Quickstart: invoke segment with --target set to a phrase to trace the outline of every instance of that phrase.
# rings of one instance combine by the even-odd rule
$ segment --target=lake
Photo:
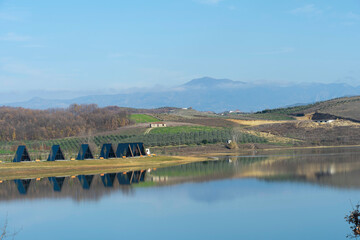
[[[223,156],[216,160],[212,160],[171,167],[155,169],[145,169],[132,172],[95,175],[84,175],[68,177],[57,176],[39,179],[20,179],[0,182],[0,223],[2,227],[8,221],[8,232],[19,231],[14,239],[103,239],[107,238],[152,239],[325,239],[345,239],[351,232],[349,226],[343,218],[360,200],[360,148],[330,148],[326,149],[293,150],[273,152],[261,155],[255,152],[249,156]]]

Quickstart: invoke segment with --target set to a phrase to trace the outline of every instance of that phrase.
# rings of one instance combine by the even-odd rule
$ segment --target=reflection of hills
[[[308,154],[297,156],[293,156],[282,160],[266,161],[252,165],[252,171],[247,171],[247,176],[261,178],[266,180],[289,181],[299,181],[308,182],[316,184],[342,188],[360,188],[360,175],[358,174],[360,171],[360,162],[358,158],[358,150],[355,152],[351,150],[344,153],[342,148],[339,152],[334,152],[319,154]],[[240,177],[244,177],[244,173],[237,176]]]
[[[164,185],[175,184],[185,182],[195,182],[208,181],[217,179],[236,178],[256,178],[268,181],[298,181],[343,188],[360,188],[360,161],[357,157],[360,151],[360,149],[354,148],[340,148],[338,149],[316,149],[306,150],[301,152],[297,151],[295,155],[288,153],[288,155],[248,157],[229,158],[226,160],[194,163],[168,168],[161,169],[151,174],[152,180],[159,182],[159,185]]]
[[[31,179],[6,181],[0,184],[0,201],[14,200],[17,199],[50,198],[71,198],[77,201],[84,200],[84,199],[97,200],[106,195],[120,191],[125,194],[131,194],[133,191],[132,185],[140,182],[144,182],[146,171],[133,171],[135,172],[121,173],[114,173],[98,175],[80,175],[76,177],[54,177],[39,179]]]
[[[151,173],[149,177],[151,180],[158,183],[158,185],[166,185],[183,183],[188,182],[203,182],[224,179],[231,178],[237,174],[241,169],[242,167],[256,163],[268,159],[268,156],[261,156],[259,157],[255,157],[245,158],[241,161],[237,160],[237,157],[228,157],[222,158],[226,160],[210,161],[198,162],[192,163],[171,167],[159,169]]]

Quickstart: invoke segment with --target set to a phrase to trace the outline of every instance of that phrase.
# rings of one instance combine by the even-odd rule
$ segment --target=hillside
[[[97,132],[111,131],[130,124],[130,120],[126,111],[117,107],[98,108],[94,103],[90,105],[71,105],[68,109],[37,110],[18,108],[0,107],[0,141],[31,140],[38,140],[59,138],[83,135],[90,135]]]
[[[328,114],[340,118],[357,121],[360,121],[360,96],[355,96],[353,97],[345,97],[333,99],[326,101],[319,102],[312,104],[293,107],[268,110],[264,110],[256,114],[260,114],[258,115],[265,114],[282,114],[290,116],[297,116],[309,114],[317,112],[319,113]]]

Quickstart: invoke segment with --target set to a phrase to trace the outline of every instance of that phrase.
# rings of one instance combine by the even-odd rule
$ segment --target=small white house
[[[150,123],[150,128],[162,127],[166,127],[166,123],[160,122],[156,122],[154,123]]]

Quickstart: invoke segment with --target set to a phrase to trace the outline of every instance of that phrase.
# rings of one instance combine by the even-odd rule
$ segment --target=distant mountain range
[[[282,85],[269,83],[261,84],[256,84],[226,79],[216,79],[208,77],[195,79],[177,87],[167,89],[155,90],[143,90],[136,92],[117,94],[93,95],[85,96],[69,99],[47,99],[39,97],[33,98],[28,101],[3,104],[7,106],[20,107],[35,109],[60,108],[65,108],[74,103],[81,104],[97,103],[100,107],[112,105],[135,108],[155,108],[167,106],[176,107],[190,107],[202,111],[211,111],[220,112],[228,110],[239,110],[245,112],[295,105],[299,103],[309,103],[326,100],[339,97],[360,95],[360,87],[354,87],[344,83],[307,83]]]

